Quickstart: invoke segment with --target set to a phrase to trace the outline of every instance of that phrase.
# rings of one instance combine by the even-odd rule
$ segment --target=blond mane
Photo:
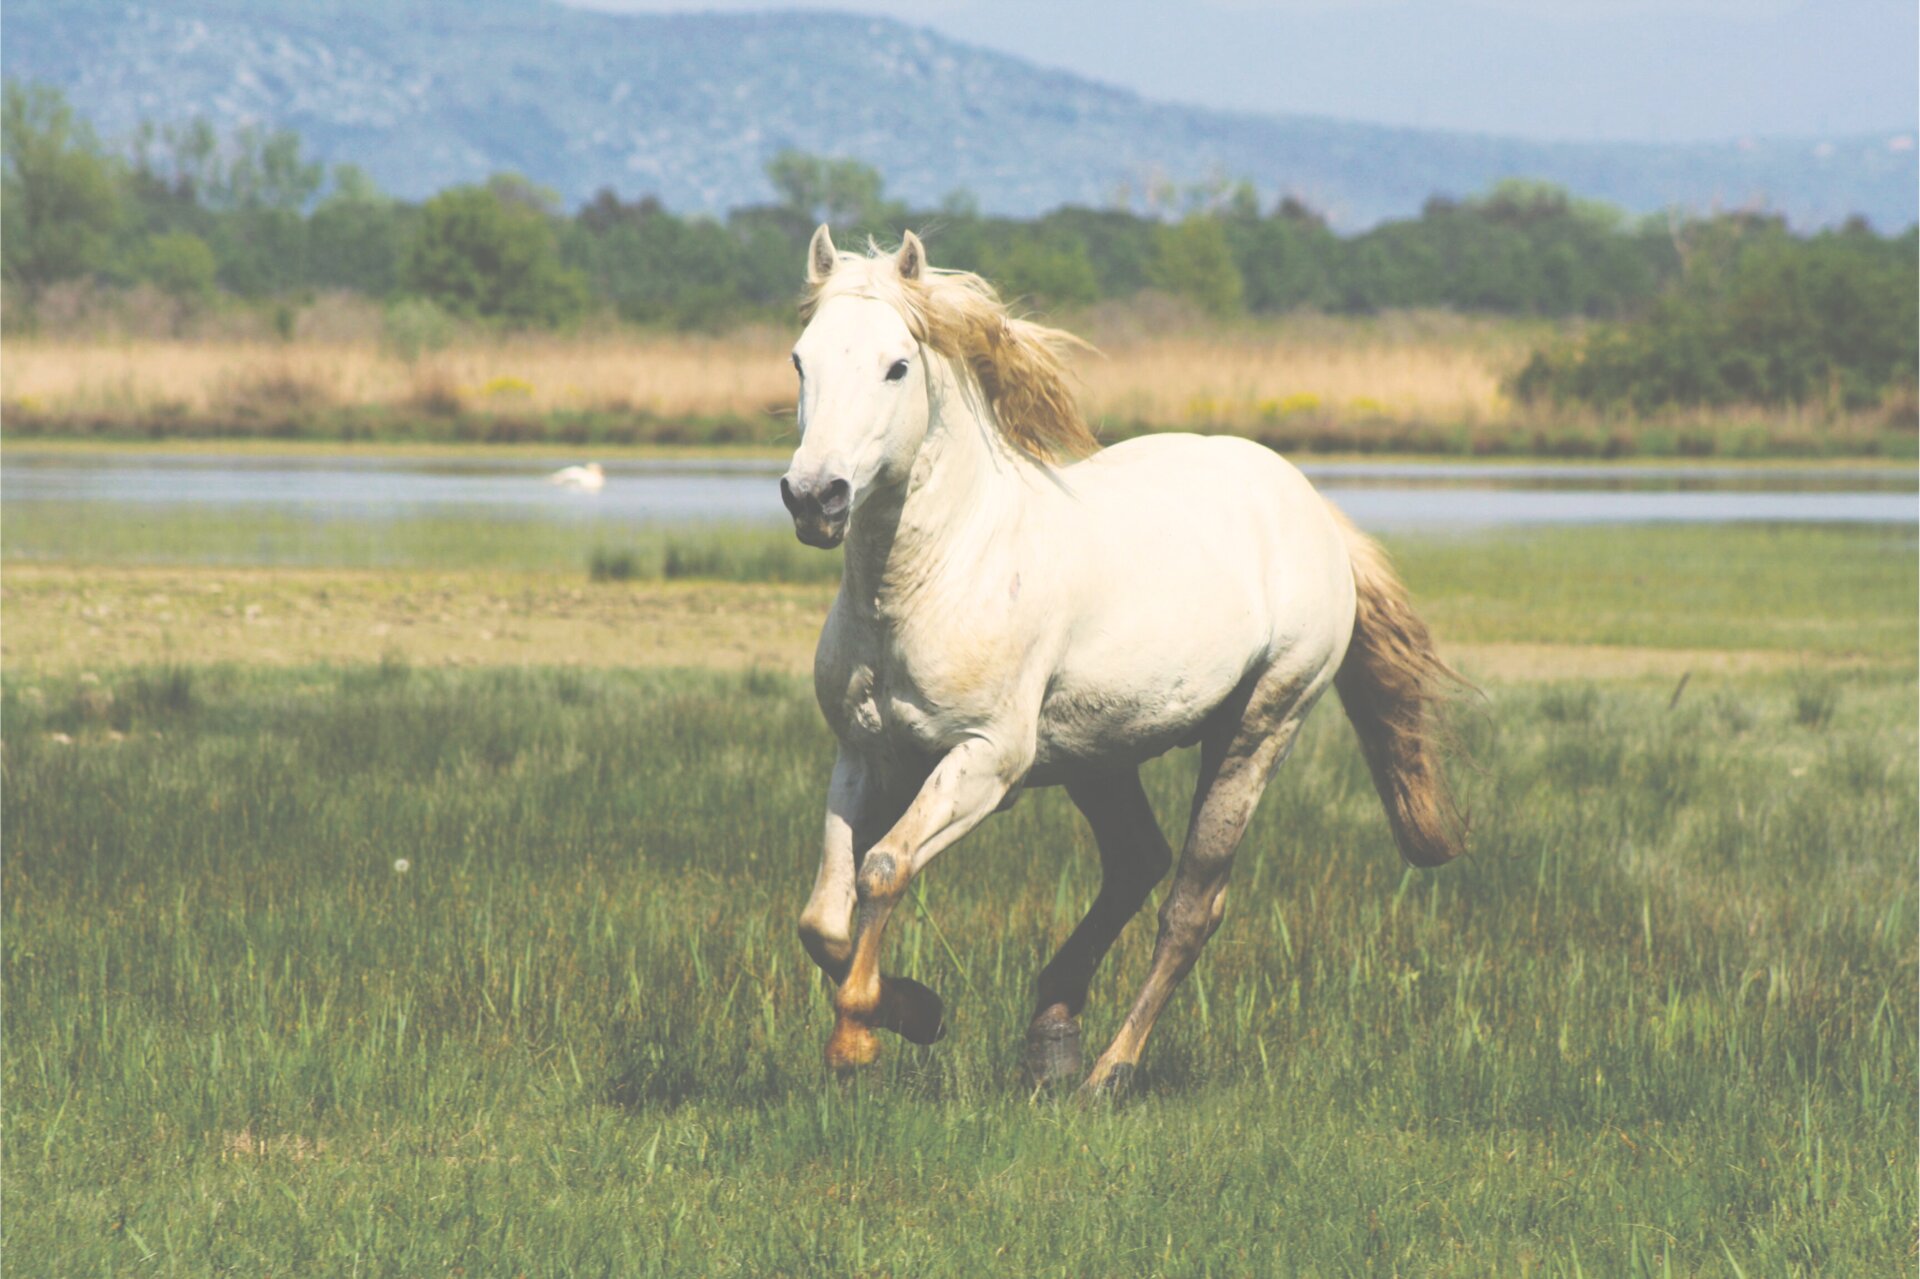
[[[868,254],[837,253],[833,270],[808,288],[801,304],[802,320],[809,319],[822,303],[837,296],[866,296],[893,304],[915,339],[943,355],[960,360],[980,384],[1003,437],[1025,453],[1048,462],[1068,461],[1098,451],[1099,443],[1085,422],[1069,378],[1068,359],[1074,351],[1093,349],[1073,334],[1012,316],[991,284],[974,273],[923,267],[917,279],[903,279],[893,260],[870,243]]]

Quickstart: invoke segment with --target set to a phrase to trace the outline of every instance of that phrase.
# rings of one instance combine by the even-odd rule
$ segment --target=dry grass
[[[1384,340],[1364,333],[1352,339],[1295,336],[1284,331],[1231,336],[1146,338],[1114,343],[1082,367],[1093,416],[1110,422],[1175,427],[1254,429],[1290,418],[1371,419],[1476,423],[1504,420],[1510,407],[1500,390],[1501,368],[1481,351],[1447,343]]]
[[[662,417],[752,417],[790,413],[794,379],[787,361],[792,332],[758,327],[719,337],[639,334],[466,340],[408,362],[371,341],[87,340],[14,337],[5,344],[4,393],[8,405],[54,415],[164,413],[202,417],[264,404],[366,406],[466,412],[639,411]],[[1079,361],[1087,408],[1094,421],[1123,426],[1251,428],[1294,416],[1461,422],[1497,421],[1508,411],[1498,383],[1519,342],[1488,340],[1485,329],[1469,325],[1452,332],[1325,320],[1214,334],[1103,334],[1102,353]]]
[[[212,332],[176,338],[114,335],[8,337],[0,362],[0,409],[13,436],[306,439],[631,445],[791,443],[794,382],[788,359],[794,326],[756,326],[721,335],[651,333],[613,326],[563,336],[457,332],[449,344],[408,360],[374,336],[369,318],[342,304],[332,312],[318,302],[299,316],[293,340]],[[1089,422],[1105,442],[1159,429],[1240,433],[1294,453],[1372,452],[1574,456],[1913,456],[1912,414],[1897,407],[1838,416],[1821,407],[1676,409],[1645,420],[1577,408],[1514,404],[1502,392],[1502,381],[1554,327],[1543,323],[1412,312],[1360,318],[1301,315],[1218,327],[1183,311],[1135,305],[1058,318],[1096,344],[1074,369]]]
[[[205,340],[201,341],[132,340],[103,342],[17,337],[7,341],[4,362],[5,400],[38,413],[177,412],[205,416],[269,397],[330,405],[549,411],[557,409],[647,410],[662,415],[752,415],[791,401],[792,373],[785,361],[786,342],[770,332],[748,332],[723,338],[690,336],[535,338],[464,342],[409,362],[371,342]]]

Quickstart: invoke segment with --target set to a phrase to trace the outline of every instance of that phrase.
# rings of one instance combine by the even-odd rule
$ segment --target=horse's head
[[[828,549],[842,541],[854,511],[873,493],[905,482],[929,426],[926,355],[895,302],[887,297],[889,287],[920,280],[925,270],[924,248],[910,231],[892,259],[842,259],[823,224],[815,233],[808,251],[807,278],[818,301],[791,357],[800,379],[797,419],[801,442],[779,487],[801,542]],[[860,272],[844,290],[827,286],[836,272]]]

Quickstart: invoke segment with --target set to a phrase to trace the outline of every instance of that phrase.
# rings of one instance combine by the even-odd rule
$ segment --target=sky
[[[1228,109],[1297,114],[1553,140],[1696,141],[1911,131],[1920,112],[1920,6],[1911,0],[1417,0],[839,0],[773,4],[758,0],[563,0],[600,9],[749,11],[777,7],[874,13],[937,29],[943,34],[1137,91],[1150,98]]]

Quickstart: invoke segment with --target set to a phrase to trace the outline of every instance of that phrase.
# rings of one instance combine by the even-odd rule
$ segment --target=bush
[[[1161,227],[1156,231],[1156,255],[1149,269],[1150,282],[1171,293],[1191,300],[1212,316],[1223,317],[1240,311],[1245,287],[1220,219],[1209,216],[1190,217],[1179,224]]]
[[[641,575],[640,557],[632,550],[595,547],[591,553],[589,561],[589,579],[596,582],[619,581],[629,581]]]
[[[555,326],[575,318],[585,309],[588,299],[585,277],[561,263],[554,229],[545,212],[514,196],[524,187],[497,182],[487,187],[458,187],[427,200],[401,270],[404,286],[453,314]]]
[[[403,298],[389,305],[383,316],[382,343],[389,350],[411,364],[423,354],[442,349],[451,340],[454,325],[445,312],[432,301],[422,298]]]
[[[202,299],[212,293],[215,284],[218,266],[213,250],[199,236],[186,232],[170,232],[149,237],[135,258],[134,269],[136,274],[175,298],[190,300]]]
[[[1862,409],[1914,386],[1920,326],[1916,319],[1916,234],[1885,241],[1858,227],[1797,241],[1776,223],[1727,218],[1695,230],[1691,259],[1681,281],[1636,322],[1602,327],[1582,341],[1540,349],[1512,379],[1509,388],[1524,401],[1583,402],[1603,408],[1626,405],[1642,413],[1672,406],[1818,403],[1835,410]]]

